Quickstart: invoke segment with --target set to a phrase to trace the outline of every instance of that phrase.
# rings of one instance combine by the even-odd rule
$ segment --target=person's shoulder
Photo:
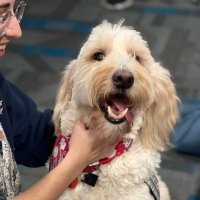
[[[4,79],[5,79],[4,75],[0,72],[0,81]],[[0,198],[0,200],[1,200],[1,199]]]
[[[3,74],[0,72],[0,90],[4,87],[5,87],[7,81]]]
[[[5,78],[1,72],[0,73],[0,99],[3,94],[3,89],[5,86]]]

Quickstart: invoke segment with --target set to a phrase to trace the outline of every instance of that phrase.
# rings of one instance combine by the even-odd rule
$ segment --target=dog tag
[[[83,182],[93,187],[94,187],[97,181],[98,177],[97,175],[90,173],[84,175],[84,180],[80,180]]]

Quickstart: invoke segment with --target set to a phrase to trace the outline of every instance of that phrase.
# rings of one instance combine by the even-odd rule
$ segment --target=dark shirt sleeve
[[[6,109],[7,115],[9,119],[9,124],[5,125],[10,127],[13,140],[14,152],[15,158],[17,163],[20,164],[31,167],[36,167],[43,166],[47,160],[52,150],[55,141],[54,132],[54,128],[51,121],[53,110],[46,110],[43,112],[38,111],[35,103],[25,94],[18,88],[4,78],[0,72],[0,92],[2,93],[4,102],[6,105]]]

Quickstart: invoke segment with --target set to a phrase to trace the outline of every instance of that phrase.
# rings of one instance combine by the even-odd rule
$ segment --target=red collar
[[[52,154],[50,158],[50,160],[49,171],[50,171],[56,167],[64,158],[69,150],[69,145],[70,137],[71,136],[67,137],[62,136],[62,132],[60,132],[60,134],[57,139],[54,146]],[[101,159],[97,162],[91,164],[86,167],[83,171],[84,172],[92,172],[95,168],[95,166],[99,166],[102,164],[108,163],[109,162],[116,157],[120,155],[129,149],[131,145],[133,140],[131,139],[125,139],[125,138],[117,144],[113,153],[110,157],[108,157]]]

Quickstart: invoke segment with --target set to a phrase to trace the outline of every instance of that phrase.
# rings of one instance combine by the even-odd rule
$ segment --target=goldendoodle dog
[[[78,178],[78,185],[73,189],[69,188],[58,198],[62,200],[156,200],[169,200],[170,198],[168,190],[166,186],[161,180],[156,171],[161,161],[159,151],[165,150],[168,145],[170,145],[168,134],[172,129],[178,117],[177,101],[178,101],[174,85],[170,79],[170,73],[159,64],[155,62],[148,47],[146,42],[142,39],[141,35],[130,27],[122,27],[122,21],[114,25],[106,21],[93,29],[91,34],[81,50],[76,60],[73,60],[67,67],[64,74],[57,98],[53,119],[57,137],[62,131],[61,150],[66,146],[64,141],[72,132],[75,123],[79,120],[83,121],[90,128],[99,129],[103,137],[122,135],[124,139],[117,146],[115,151],[111,157],[103,159],[98,162],[91,164]],[[55,157],[59,152],[58,148],[54,150]]]

